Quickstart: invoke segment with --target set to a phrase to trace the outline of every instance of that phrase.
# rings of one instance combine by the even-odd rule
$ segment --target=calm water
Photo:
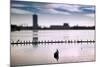
[[[11,46],[11,62],[12,60],[11,64],[14,65],[21,65],[38,64],[55,63],[72,62],[89,61],[94,61],[95,59],[95,44],[93,43],[88,43],[90,44],[85,43],[81,44],[74,43],[70,44],[66,43],[66,44],[64,43],[62,44],[38,44],[37,46],[29,45],[25,45],[21,46],[21,45],[18,46],[14,45],[16,46]],[[11,32],[11,41],[18,41],[16,40],[25,41],[23,40],[28,41],[30,40],[31,41],[35,38],[39,38],[36,40],[41,41],[47,40],[45,41],[51,40],[49,41],[54,40],[54,41],[57,40],[95,40],[95,31],[93,30],[47,30],[49,31],[45,30],[46,31],[40,30],[42,31],[21,31]],[[57,61],[54,57],[54,55],[53,57],[55,51],[56,51],[57,48],[59,51],[59,60]]]

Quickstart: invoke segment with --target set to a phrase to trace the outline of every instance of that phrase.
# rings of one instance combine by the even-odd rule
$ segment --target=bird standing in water
[[[54,58],[58,61],[59,57],[59,53],[58,48],[54,54]]]

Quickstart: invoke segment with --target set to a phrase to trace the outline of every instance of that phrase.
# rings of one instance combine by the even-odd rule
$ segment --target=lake
[[[24,65],[39,64],[43,64],[60,63],[65,63],[76,62],[91,61],[95,61],[95,43],[52,43],[46,44],[48,43],[43,44],[40,43],[36,45],[32,44],[26,44],[28,45],[21,44],[23,45],[18,44],[18,46],[16,45],[11,45],[11,65]],[[34,41],[32,40],[41,41],[56,41],[60,40],[58,41],[65,40],[95,40],[95,30],[40,30],[36,31],[38,30],[30,31],[32,30],[28,31],[30,30],[27,31],[23,30],[24,31],[17,31],[11,32],[11,41]],[[57,49],[59,52],[59,60],[57,61],[54,57],[54,53]]]

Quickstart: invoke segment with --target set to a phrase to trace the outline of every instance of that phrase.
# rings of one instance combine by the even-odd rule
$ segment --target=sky
[[[11,1],[11,24],[23,25],[24,24],[30,26],[32,26],[32,16],[33,14],[37,14],[38,16],[38,23],[39,25],[45,27],[43,26],[58,25],[63,25],[63,23],[69,23],[70,26],[78,25],[81,26],[94,26],[95,24],[95,6],[93,5],[86,5],[70,4],[54,3],[45,3],[35,2],[19,1]]]

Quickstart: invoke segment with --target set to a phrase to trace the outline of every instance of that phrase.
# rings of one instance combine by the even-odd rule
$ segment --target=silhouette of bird
[[[59,53],[58,48],[54,54],[54,58],[58,61],[59,57]]]
[[[17,40],[17,44],[19,41],[21,40]]]

